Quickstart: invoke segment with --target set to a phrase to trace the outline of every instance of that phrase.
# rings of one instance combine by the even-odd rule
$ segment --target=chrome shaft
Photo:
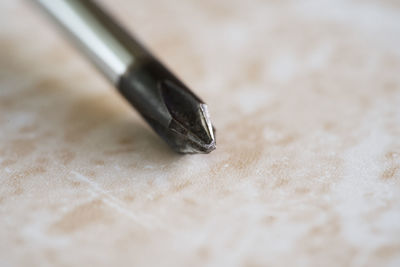
[[[104,14],[93,2],[85,0],[35,0],[53,17],[64,30],[66,30],[69,34],[84,51],[94,63],[112,83],[117,84],[119,79],[135,61],[135,55],[129,44],[133,41],[122,29],[115,30],[117,24],[112,20],[110,16]]]

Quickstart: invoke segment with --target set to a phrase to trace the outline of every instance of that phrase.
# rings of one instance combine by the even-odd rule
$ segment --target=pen
[[[211,123],[206,104],[195,95],[174,75],[135,39],[95,2],[91,0],[34,0],[54,19],[91,61],[141,115],[160,137],[164,140],[176,151],[180,153],[209,153],[216,148],[214,129]]]

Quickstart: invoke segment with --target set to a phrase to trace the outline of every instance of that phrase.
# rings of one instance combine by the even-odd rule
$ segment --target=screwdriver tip
[[[199,107],[197,111],[196,118],[194,121],[188,121],[181,123],[174,118],[171,122],[169,128],[172,131],[177,134],[175,135],[176,145],[175,150],[181,153],[187,153],[191,154],[198,153],[209,153],[216,149],[216,142],[214,133],[214,129],[211,123],[210,118],[206,104],[199,104]],[[184,123],[185,124],[190,126],[189,127],[185,127]]]
[[[164,103],[171,117],[171,120],[168,128],[173,132],[175,150],[181,153],[209,153],[216,149],[215,131],[212,125],[207,105],[203,103],[191,92],[183,86],[168,80],[161,83],[161,87]]]
[[[216,149],[215,130],[211,122],[209,112],[206,104],[195,95],[191,91],[160,63],[153,59],[141,65],[133,66],[122,78],[118,87],[120,91],[131,104],[140,112],[143,117],[150,125],[176,152],[185,154],[208,153]]]

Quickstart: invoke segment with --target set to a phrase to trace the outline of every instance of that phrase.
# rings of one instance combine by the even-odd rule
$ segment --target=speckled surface
[[[171,152],[105,81],[54,29],[43,17],[23,1],[3,0],[0,4],[0,266],[355,266],[400,266],[400,1],[337,0],[279,1],[148,0],[144,1],[102,1],[115,13],[208,103],[217,132],[218,149],[210,155],[179,156]]]

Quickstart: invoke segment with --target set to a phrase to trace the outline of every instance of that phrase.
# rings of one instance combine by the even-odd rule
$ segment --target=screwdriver
[[[162,139],[167,142],[174,151],[181,153],[208,153],[216,149],[215,133],[206,104],[190,90],[138,41],[122,27],[98,4],[91,0],[33,0],[43,8],[75,43],[76,45],[102,73],[118,90],[121,94],[141,115],[144,119]]]

